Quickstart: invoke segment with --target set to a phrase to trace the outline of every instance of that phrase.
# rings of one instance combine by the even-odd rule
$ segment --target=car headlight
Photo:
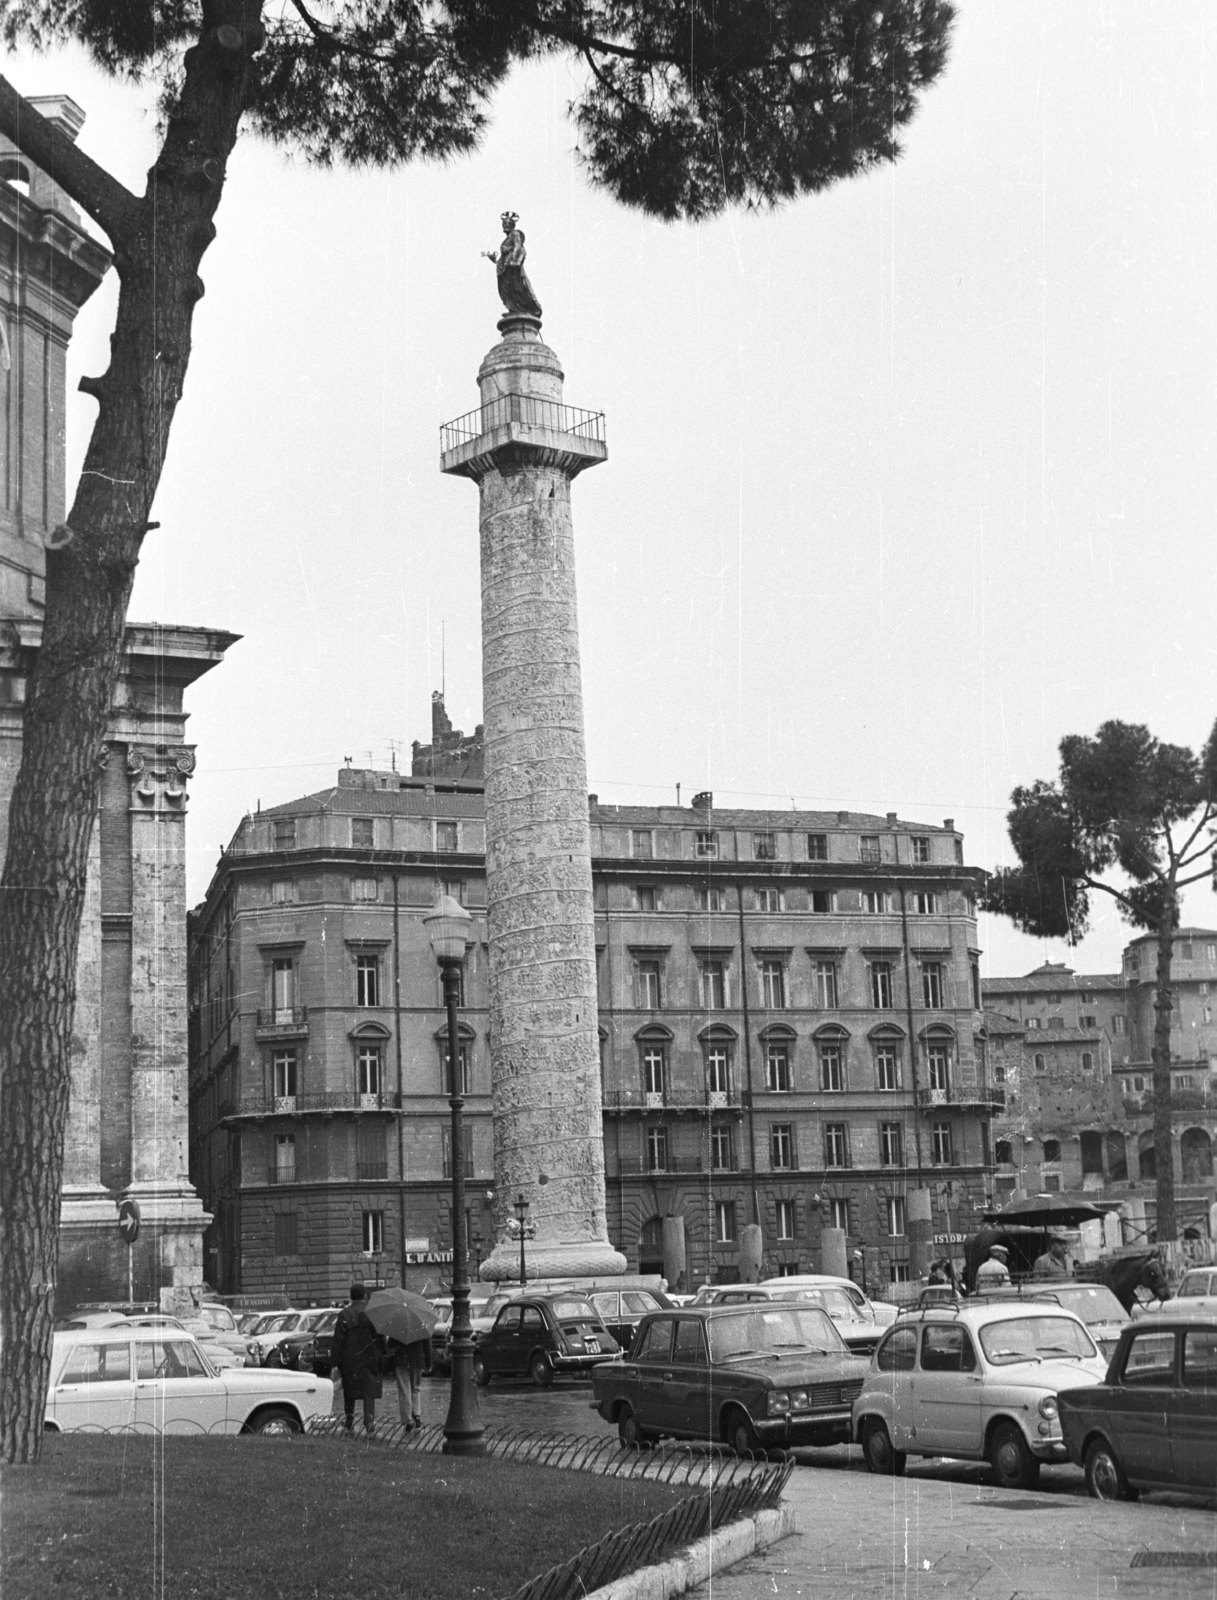
[[[1048,1395],[1040,1400],[1038,1409],[1041,1416],[1050,1420],[1056,1419],[1059,1415],[1059,1406],[1055,1395]]]
[[[809,1399],[807,1390],[800,1390],[791,1391],[791,1402],[793,1411],[806,1411],[809,1407]]]
[[[768,1397],[767,1410],[769,1415],[782,1415],[790,1409],[790,1394],[786,1391],[771,1391]]]

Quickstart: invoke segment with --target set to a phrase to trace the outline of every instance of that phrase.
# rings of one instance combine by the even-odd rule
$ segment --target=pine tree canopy
[[[244,114],[248,127],[316,162],[391,165],[417,157],[448,157],[474,148],[487,125],[490,98],[516,62],[560,51],[583,63],[583,83],[570,107],[587,175],[621,202],[669,219],[707,217],[729,204],[767,206],[818,190],[900,155],[899,133],[945,65],[954,7],[943,0],[498,0],[246,0],[241,36],[258,67]],[[230,4],[221,17],[213,0],[0,0],[0,34],[10,46],[81,42],[108,72],[161,83],[167,113],[175,108],[186,56],[211,27],[232,31]]]
[[[1091,889],[1112,893],[1124,918],[1135,926],[1157,930],[1165,916],[1177,919],[1177,890],[1207,874],[1207,868],[1188,874],[1212,849],[1207,827],[1217,812],[1217,726],[1200,756],[1183,747],[1160,742],[1143,726],[1109,720],[1093,737],[1070,735],[1061,740],[1059,778],[1015,789],[1008,818],[1009,834],[1019,865],[994,872],[986,894],[987,908],[1007,916],[1026,932],[1039,937],[1081,937],[1088,929]],[[1125,880],[1118,888],[1098,880],[1115,869]]]

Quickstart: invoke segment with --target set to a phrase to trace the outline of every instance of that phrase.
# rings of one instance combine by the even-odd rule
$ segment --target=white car
[[[134,1430],[170,1433],[296,1433],[313,1417],[330,1414],[334,1384],[313,1374],[237,1367],[216,1371],[191,1333],[163,1327],[140,1328],[125,1319],[118,1325],[55,1333],[45,1421],[48,1431],[95,1431]]]
[[[1155,1302],[1155,1308],[1167,1314],[1207,1316],[1217,1315],[1217,1265],[1189,1269],[1184,1275],[1174,1296],[1169,1302]]]
[[[1043,1461],[1064,1462],[1068,1457],[1061,1430],[1057,1392],[1103,1383],[1108,1366],[1080,1318],[1047,1300],[982,1300],[931,1307],[904,1314],[884,1335],[852,1410],[853,1432],[873,1473],[902,1473],[908,1454],[989,1461],[1002,1488],[1034,1488]]]
[[[273,1349],[287,1336],[301,1329],[306,1316],[305,1312],[293,1309],[266,1314],[245,1337],[252,1350],[256,1352],[258,1363],[265,1366]]]

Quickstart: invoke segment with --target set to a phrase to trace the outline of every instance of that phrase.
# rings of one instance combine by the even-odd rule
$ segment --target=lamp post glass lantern
[[[478,1455],[486,1453],[473,1374],[473,1356],[467,1252],[463,1126],[463,1102],[457,1014],[461,967],[469,941],[470,914],[451,896],[441,896],[432,911],[422,919],[442,974],[447,1021],[447,1046],[451,1117],[452,1186],[453,1312],[450,1358],[451,1374],[450,1403],[444,1427],[444,1453]]]
[[[514,1205],[519,1230],[520,1248],[520,1283],[522,1287],[526,1285],[526,1264],[525,1243],[527,1235],[527,1213],[529,1209],[529,1203],[522,1194],[517,1196]]]

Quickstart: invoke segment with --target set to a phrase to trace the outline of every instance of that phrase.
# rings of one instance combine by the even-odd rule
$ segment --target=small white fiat
[[[1029,1298],[948,1303],[903,1314],[884,1336],[874,1354],[868,1376],[852,1407],[853,1437],[862,1447],[869,1470],[876,1473],[902,1473],[908,1454],[988,1461],[1002,1487],[1033,1488],[1043,1462],[1068,1460],[1060,1425],[1056,1392],[1103,1382],[1107,1365],[1081,1319],[1050,1303]]]

